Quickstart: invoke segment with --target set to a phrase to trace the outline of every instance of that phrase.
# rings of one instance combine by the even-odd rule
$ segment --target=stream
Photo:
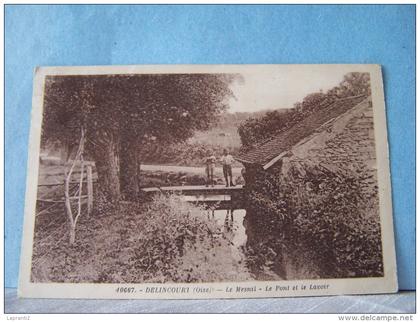
[[[214,210],[214,218],[219,225],[223,227],[223,231],[225,235],[232,243],[232,256],[239,261],[243,261],[245,256],[241,249],[245,245],[247,241],[247,237],[246,232],[244,225],[244,220],[246,213],[246,209],[238,209],[233,212],[233,221],[231,215],[230,210]]]
[[[251,270],[246,264],[246,260],[247,256],[244,252],[245,247],[251,247],[248,238],[246,226],[246,209],[235,209],[232,217],[230,210],[221,209],[221,210],[214,210],[214,219],[222,229],[223,232],[228,239],[232,242],[231,249],[231,256],[244,267],[255,280],[283,280],[280,276],[268,269],[260,270]]]

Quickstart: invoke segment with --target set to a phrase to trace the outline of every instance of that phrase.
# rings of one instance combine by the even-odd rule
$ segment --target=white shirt
[[[221,157],[221,161],[223,165],[232,165],[234,162],[234,158],[229,154],[225,156],[223,156]]]

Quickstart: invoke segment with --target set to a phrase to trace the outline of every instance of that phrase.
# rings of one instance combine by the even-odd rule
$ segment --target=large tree
[[[229,84],[238,76],[229,74],[132,74],[124,75],[50,76],[46,78],[42,141],[52,140],[58,141],[69,147],[75,146],[82,128],[85,132],[87,153],[96,163],[98,173],[99,187],[109,200],[113,202],[120,200],[122,190],[128,196],[137,196],[140,160],[142,152],[157,144],[169,144],[187,139],[197,130],[205,130],[216,119],[218,114],[227,108],[228,97],[232,95]]]

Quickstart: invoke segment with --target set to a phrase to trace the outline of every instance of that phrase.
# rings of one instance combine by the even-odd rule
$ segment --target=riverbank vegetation
[[[372,106],[368,99],[370,88],[369,73],[348,73],[338,86],[324,93],[320,92],[308,95],[287,112],[271,112],[262,117],[246,121],[239,129],[244,151],[257,147],[276,135],[280,153],[286,155],[266,171],[256,165],[247,167],[246,184],[248,220],[252,228],[248,235],[248,243],[254,245],[250,252],[253,265],[256,269],[267,266],[285,279],[363,277],[383,276],[382,249],[374,136],[373,131]],[[313,122],[306,122],[311,118],[315,120],[332,106],[337,114],[329,119],[331,126],[322,128]],[[290,133],[300,133],[305,140],[301,140],[298,148],[294,149],[295,143],[289,143],[294,139]],[[351,111],[338,127],[340,111]],[[293,128],[296,132],[286,132]]]
[[[250,191],[247,210],[251,214],[259,214],[248,219],[253,227],[254,233],[248,235],[249,241],[253,240],[254,265],[258,268],[267,265],[280,276],[287,279],[316,278],[361,277],[383,276],[381,237],[377,194],[369,195],[363,194],[358,181],[351,178],[343,178],[325,170],[306,168],[306,180],[288,178],[287,182],[272,174],[262,173],[255,185],[259,188]]]
[[[85,216],[81,218],[76,234],[76,242],[69,246],[65,217],[58,213],[43,214],[37,217],[33,254],[32,282],[78,282],[111,283],[172,282],[201,282],[234,281],[247,280],[248,274],[242,264],[235,261],[231,255],[231,242],[217,223],[205,214],[207,210],[182,201],[178,195],[167,196],[159,195],[147,204],[121,203],[118,209],[114,211],[99,207],[91,217]]]

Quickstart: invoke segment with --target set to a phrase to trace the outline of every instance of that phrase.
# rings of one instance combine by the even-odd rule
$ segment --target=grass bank
[[[243,263],[236,261],[232,255],[231,243],[219,225],[213,220],[205,215],[205,210],[180,200],[178,196],[173,195],[168,197],[158,196],[149,203],[142,205],[131,203],[123,203],[115,214],[107,214],[105,210],[88,217],[82,217],[77,229],[75,244],[69,246],[66,217],[61,209],[37,217],[33,254],[32,282],[83,282],[118,283],[167,282],[204,282],[237,281],[249,279],[249,275]]]

